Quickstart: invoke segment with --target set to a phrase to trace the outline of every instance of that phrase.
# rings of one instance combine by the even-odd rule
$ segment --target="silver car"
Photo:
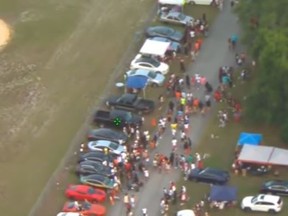
[[[108,149],[110,153],[118,155],[126,151],[124,146],[121,145],[117,143],[111,141],[103,140],[99,140],[95,141],[92,141],[88,142],[87,146],[90,151],[101,151],[103,152],[106,147]]]
[[[164,22],[175,23],[173,24],[189,25],[193,25],[194,19],[195,18],[186,15],[180,12],[177,12],[172,11],[165,13],[166,12],[162,12],[160,15],[160,21]]]
[[[148,83],[155,86],[161,86],[163,85],[165,80],[165,76],[163,74],[148,70],[144,69],[134,69],[126,72],[124,76],[126,78],[130,76],[143,76],[148,78]]]

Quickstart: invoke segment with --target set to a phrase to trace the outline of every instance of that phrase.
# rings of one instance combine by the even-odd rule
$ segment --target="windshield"
[[[88,202],[84,202],[82,206],[83,206],[83,209],[88,210],[91,208],[91,204]]]
[[[251,201],[251,203],[255,203],[256,202],[258,197],[256,196],[254,196]]]
[[[132,113],[128,112],[127,111],[125,118],[126,116],[126,121],[131,121],[132,119]]]
[[[88,194],[94,194],[95,193],[95,189],[91,188],[88,189]]]
[[[186,16],[180,13],[179,14],[178,16],[179,20],[183,20],[187,17]]]
[[[118,146],[116,143],[111,143],[110,142],[109,147],[115,150],[119,147]]]
[[[111,180],[109,178],[105,178],[103,182],[105,185],[110,185],[111,184]]]
[[[148,75],[149,77],[154,79],[157,75],[155,72],[151,71],[148,73]]]

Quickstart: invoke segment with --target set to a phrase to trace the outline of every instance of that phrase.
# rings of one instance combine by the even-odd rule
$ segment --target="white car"
[[[241,209],[245,211],[257,211],[268,212],[273,213],[280,212],[283,206],[283,201],[280,196],[270,195],[262,194],[261,194],[254,196],[250,196],[243,198],[242,202],[241,203]]]
[[[163,74],[155,72],[156,71],[152,71],[145,69],[132,69],[134,70],[127,71],[124,76],[126,78],[132,76],[140,76],[147,77],[148,79],[148,84],[150,84],[156,86],[161,86],[163,85],[165,80],[165,76]]]
[[[58,216],[83,216],[79,213],[75,212],[61,212],[56,215]]]
[[[99,140],[95,141],[92,141],[88,142],[87,146],[90,151],[101,151],[103,152],[106,147],[108,149],[110,153],[119,155],[124,152],[126,152],[126,151],[125,147],[117,143],[111,141],[103,140]]]
[[[156,59],[152,57],[146,56],[141,54],[137,54],[135,58],[131,61],[130,68],[131,69],[146,69],[152,71],[156,71],[154,72],[160,73],[164,75],[168,73],[169,71],[169,65],[168,65],[165,63],[161,62]]]

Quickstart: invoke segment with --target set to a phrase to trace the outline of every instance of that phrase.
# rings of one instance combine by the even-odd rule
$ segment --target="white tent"
[[[158,0],[159,5],[160,4],[175,5],[180,5],[181,6],[185,4],[185,0]]]
[[[182,210],[177,212],[177,216],[195,216],[195,215],[194,211],[189,209],[184,209],[186,210]]]
[[[274,147],[266,146],[260,146],[248,145],[244,145],[241,150],[240,154],[238,158],[238,161],[249,163],[264,164],[268,164]]]
[[[274,147],[273,151],[269,160],[269,164],[274,165],[283,165],[288,166],[288,150],[279,148]]]
[[[146,40],[141,49],[140,48],[140,53],[143,54],[145,54],[159,56],[163,57],[165,54],[170,45],[170,42],[165,42],[152,40],[150,39],[146,39]]]

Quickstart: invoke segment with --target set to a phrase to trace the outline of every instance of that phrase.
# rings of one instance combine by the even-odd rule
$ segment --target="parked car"
[[[126,78],[132,76],[143,76],[148,78],[148,83],[152,85],[153,86],[161,86],[163,85],[165,80],[165,76],[163,74],[148,70],[144,69],[134,69],[126,72],[124,76]]]
[[[80,163],[84,161],[92,161],[99,162],[103,164],[108,164],[111,168],[113,166],[113,162],[114,158],[112,155],[108,154],[106,154],[103,152],[95,151],[97,152],[91,152],[85,153],[80,155],[78,159],[78,163]]]
[[[136,112],[140,114],[144,113],[148,113],[153,111],[155,107],[155,103],[154,101],[140,98],[137,94],[131,94],[127,93],[120,96],[115,96],[111,97],[106,101],[106,105],[109,107],[113,107],[119,109],[128,110]]]
[[[94,175],[82,176],[80,178],[80,182],[83,184],[89,185],[94,187],[108,189],[112,189],[116,187],[117,185],[117,184],[114,180],[109,178],[102,175],[96,174],[92,174]]]
[[[88,202],[83,202],[67,201],[64,205],[62,211],[65,212],[78,212],[84,215],[103,216],[106,214],[106,209],[104,206],[97,204],[92,204]]]
[[[93,160],[89,160],[89,157],[88,160],[85,160],[76,165],[76,174],[80,176],[81,175],[85,176],[83,175],[100,174],[109,177],[112,175],[111,168],[108,166],[103,165],[103,162]]]
[[[87,185],[69,185],[65,191],[65,196],[70,199],[73,200],[83,201],[86,200],[93,203],[94,202],[104,202],[106,199],[106,193],[105,191],[100,189],[96,189]]]
[[[101,127],[105,127],[103,126],[123,129],[121,128],[129,126],[131,125],[139,127],[141,126],[144,120],[144,118],[139,115],[133,113],[128,111],[122,110],[118,110],[114,109],[116,110],[107,111],[103,110],[99,110],[95,112],[93,120],[95,124],[99,125]]]
[[[248,196],[244,198],[243,199],[241,203],[241,209],[245,211],[258,211],[274,213],[282,211],[283,201],[280,196],[271,195],[259,194],[260,195],[252,196]]]
[[[288,195],[288,181],[282,180],[271,180],[264,182],[261,187],[260,192],[261,193],[267,194],[282,195]]]
[[[191,171],[188,175],[188,180],[193,180],[198,182],[202,182],[212,184],[217,184],[221,185],[225,184],[229,181],[230,177],[229,172],[222,170],[213,168],[209,168],[201,169],[196,168],[192,170]]]
[[[160,15],[160,21],[165,22],[171,23],[173,24],[188,25],[192,25],[194,21],[194,18],[190,16],[185,15],[184,13],[173,11],[169,11],[167,12],[162,12]]]
[[[149,37],[162,37],[170,39],[177,42],[182,42],[184,37],[184,34],[172,28],[164,26],[153,26],[155,27],[150,27],[146,29],[146,36]]]
[[[76,212],[60,212],[56,215],[59,216],[81,216],[80,213]]]
[[[145,69],[166,75],[169,71],[169,65],[163,62],[161,62],[155,58],[154,57],[140,54],[137,54],[133,60],[132,60],[130,65],[130,69]]]
[[[120,144],[126,143],[128,141],[128,137],[125,133],[121,131],[117,131],[112,129],[106,128],[101,128],[97,129],[93,129],[89,131],[87,136],[89,141],[98,140],[108,140],[112,141],[117,142]]]
[[[126,152],[126,148],[124,146],[114,142],[105,140],[99,140],[95,141],[90,141],[87,145],[87,146],[90,151],[99,151],[103,152],[105,148],[108,149],[109,153],[112,154],[119,155],[124,152]]]
[[[163,42],[169,42],[170,44],[169,48],[168,48],[167,52],[171,52],[180,53],[181,49],[181,44],[177,42],[171,40],[167,38],[161,37],[152,37],[151,40]]]

